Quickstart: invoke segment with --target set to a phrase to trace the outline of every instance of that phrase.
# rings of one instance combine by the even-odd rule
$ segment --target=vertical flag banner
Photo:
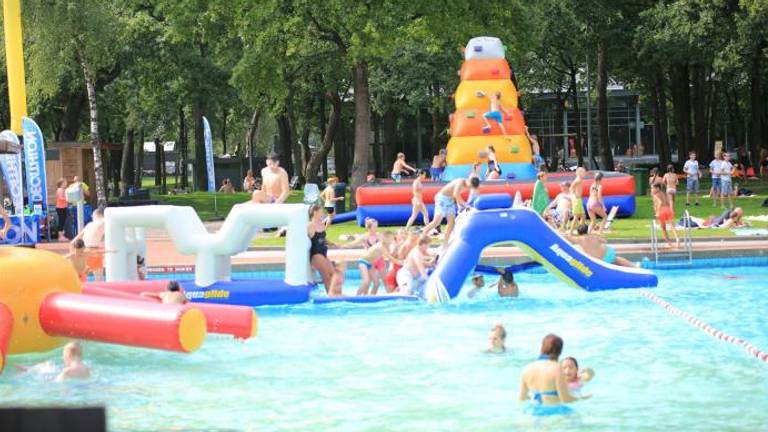
[[[22,120],[23,136],[23,147],[28,201],[36,210],[38,205],[42,206],[42,214],[47,214],[47,189],[45,165],[45,153],[43,136],[41,130],[34,120],[25,116]]]
[[[0,167],[4,176],[6,186],[9,192],[14,208],[14,212],[17,216],[23,214],[23,184],[21,168],[21,154],[2,154],[0,157]],[[15,133],[9,130],[0,132],[0,140],[7,141],[19,145],[19,140]]]
[[[213,143],[211,129],[208,121],[206,117],[202,117],[203,124],[204,142],[205,146],[207,170],[208,186],[208,192],[215,192],[216,190],[215,175],[213,153]]]

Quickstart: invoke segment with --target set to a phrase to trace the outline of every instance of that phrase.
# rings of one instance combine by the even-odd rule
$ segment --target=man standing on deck
[[[266,167],[261,171],[262,181],[262,190],[267,196],[271,203],[284,203],[289,195],[289,185],[288,174],[283,168],[279,166],[279,156],[276,152],[271,152],[266,159]]]

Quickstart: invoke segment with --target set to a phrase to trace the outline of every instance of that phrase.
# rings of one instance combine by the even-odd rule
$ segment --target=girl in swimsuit
[[[572,413],[572,409],[564,405],[577,400],[570,392],[558,359],[562,351],[563,343],[561,338],[553,334],[549,334],[543,339],[540,354],[537,360],[529,364],[523,369],[519,397],[521,401],[530,402],[524,411],[534,416],[567,415]]]
[[[406,233],[406,238],[395,247],[392,256],[399,260],[405,260],[411,250],[418,245],[418,242],[421,235],[420,231],[413,230]],[[384,279],[385,290],[389,293],[394,293],[397,289],[396,274],[403,266],[394,261]]]
[[[586,399],[592,396],[590,395],[583,396],[581,392],[583,384],[591,380],[594,375],[594,373],[591,368],[586,368],[579,370],[578,362],[572,357],[567,357],[561,361],[561,367],[571,394],[580,399]]]
[[[337,246],[326,239],[326,223],[323,219],[323,210],[320,205],[316,204],[311,206],[309,211],[310,221],[308,225],[308,235],[311,241],[309,254],[311,267],[319,272],[327,292],[331,286],[331,280],[334,273],[333,265],[327,256],[328,246]]]
[[[495,148],[491,145],[487,146],[488,169],[486,175],[486,180],[492,180],[499,179],[501,175],[501,169],[498,163],[495,152]]]
[[[582,188],[583,177],[587,171],[582,167],[576,169],[576,177],[573,181],[570,186],[572,213],[573,218],[570,227],[570,231],[572,232],[581,224],[585,223],[585,211],[582,200],[583,189]]]
[[[426,170],[419,170],[418,175],[412,184],[412,191],[413,195],[412,200],[412,212],[406,224],[406,229],[408,229],[415,221],[418,215],[422,215],[423,222],[424,226],[429,224],[429,214],[423,199],[423,187],[422,182],[426,177]]]
[[[652,188],[654,184],[658,184],[663,185],[664,181],[663,177],[659,175],[659,171],[658,168],[652,168],[650,172],[649,182],[649,186]]]
[[[674,203],[677,190],[678,178],[675,172],[675,168],[673,164],[669,164],[667,167],[667,172],[662,178],[663,183],[666,185],[666,193],[668,197],[670,204],[671,209],[672,209],[674,213]]]
[[[587,208],[590,220],[589,231],[592,232],[596,224],[596,219],[599,215],[601,222],[597,232],[598,234],[602,234],[606,223],[607,215],[602,193],[602,187],[601,182],[603,178],[603,172],[599,172],[595,175],[593,183],[590,188],[590,195],[587,204]]]

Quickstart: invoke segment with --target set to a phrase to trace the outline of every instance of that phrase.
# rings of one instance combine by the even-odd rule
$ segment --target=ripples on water
[[[518,276],[522,297],[514,300],[496,298],[490,289],[478,298],[461,300],[440,308],[419,303],[301,305],[259,309],[260,333],[255,340],[242,342],[211,335],[199,352],[187,355],[86,343],[87,361],[94,370],[94,379],[80,383],[52,384],[48,374],[22,375],[9,370],[0,379],[1,405],[107,405],[111,430],[403,430],[669,430],[764,430],[768,421],[766,381],[768,366],[747,355],[742,349],[718,341],[629,290],[588,294],[568,287],[546,274],[526,274]],[[732,268],[662,272],[656,294],[678,307],[731,334],[749,339],[756,345],[768,350],[767,290],[768,272],[765,268]],[[564,355],[576,357],[581,365],[596,369],[596,379],[584,389],[595,397],[575,404],[577,415],[569,419],[554,419],[538,424],[522,413],[517,398],[520,369],[536,356],[541,338],[552,331],[565,339]],[[484,355],[489,329],[500,321],[508,330],[507,354]],[[10,363],[29,364],[57,358],[58,353],[14,357]],[[353,292],[357,281],[349,281],[346,289]],[[722,278],[724,274],[740,276],[739,280]]]

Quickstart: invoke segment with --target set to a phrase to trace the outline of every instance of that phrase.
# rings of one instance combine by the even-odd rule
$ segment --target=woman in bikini
[[[422,182],[426,177],[426,170],[419,170],[418,175],[412,184],[412,191],[413,195],[412,200],[412,212],[406,224],[406,230],[415,222],[418,215],[421,214],[423,219],[423,225],[429,225],[429,214],[426,206],[423,200],[423,187]]]
[[[488,168],[486,174],[486,180],[495,180],[500,178],[501,174],[501,168],[497,160],[495,149],[491,144],[487,148]]]
[[[590,193],[587,204],[587,209],[590,220],[589,231],[593,233],[596,223],[596,219],[598,215],[601,219],[600,227],[596,230],[598,234],[602,234],[607,220],[607,215],[602,193],[602,186],[601,182],[603,178],[603,172],[599,172],[595,175],[593,183],[590,187]]]
[[[577,400],[570,392],[564,375],[558,360],[563,348],[563,339],[553,334],[549,334],[543,339],[540,354],[537,360],[529,364],[523,369],[519,396],[519,400],[530,402],[524,411],[533,416],[566,415],[572,413],[572,409],[564,404]]]
[[[326,290],[329,290],[334,272],[334,268],[332,262],[327,258],[328,246],[337,246],[326,239],[326,231],[327,225],[323,218],[323,209],[319,204],[311,205],[309,212],[310,220],[308,227],[308,235],[310,239],[310,266],[319,272]]]
[[[669,164],[667,167],[667,171],[662,178],[663,183],[666,185],[666,192],[671,208],[674,213],[674,203],[677,190],[678,180],[677,174],[675,172],[675,168],[673,164]]]

